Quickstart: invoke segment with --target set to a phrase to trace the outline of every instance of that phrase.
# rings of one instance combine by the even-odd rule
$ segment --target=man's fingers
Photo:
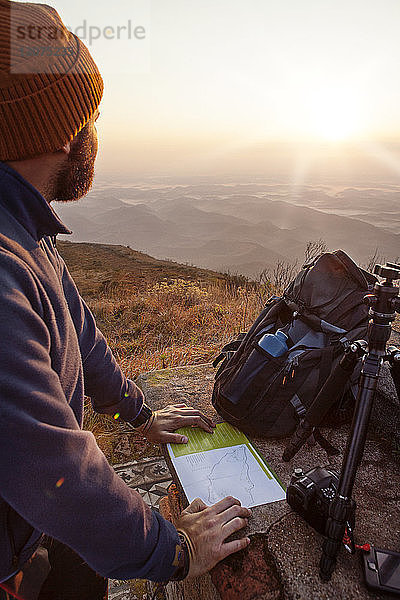
[[[248,525],[248,520],[245,518],[237,517],[231,520],[222,527],[223,534],[225,540],[230,535]]]
[[[171,443],[184,444],[188,442],[188,440],[187,436],[180,434],[164,432],[162,434],[162,439],[160,439],[161,444],[162,443]]]
[[[200,411],[191,407],[189,407],[185,405],[175,405],[175,408],[179,408],[179,412],[181,416],[188,417],[192,416],[196,417],[196,416],[201,418],[202,419],[208,424],[213,427],[215,427],[215,425],[213,421]]]
[[[251,541],[248,537],[243,538],[222,544],[221,549],[221,553],[222,555],[220,560],[222,560],[228,556],[247,547]]]
[[[250,517],[252,513],[248,508],[235,504],[224,511],[218,514],[218,520],[221,524],[223,526],[233,519],[237,517],[248,518]]]
[[[194,499],[185,510],[185,512],[194,513],[200,512],[204,510],[209,507],[199,498]]]
[[[183,416],[183,415],[179,417],[179,427],[188,426],[195,426],[199,427],[208,432],[211,433],[213,432],[214,428],[210,425],[200,416]]]
[[[206,415],[199,411],[194,409],[189,408],[189,410],[185,410],[185,414],[186,413],[191,416],[198,416],[210,426],[214,428],[216,427],[216,426],[212,419],[208,418]]]
[[[240,501],[236,499],[231,496],[228,496],[216,503],[210,507],[210,512],[217,514],[221,513],[227,509],[234,505],[241,505]]]

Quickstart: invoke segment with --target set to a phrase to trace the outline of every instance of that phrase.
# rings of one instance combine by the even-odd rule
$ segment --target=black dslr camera
[[[305,473],[301,468],[295,469],[289,485],[287,489],[287,501],[292,508],[299,514],[318,532],[324,535],[329,514],[329,507],[336,494],[339,481],[339,477],[337,473],[326,468],[320,467],[316,467]]]

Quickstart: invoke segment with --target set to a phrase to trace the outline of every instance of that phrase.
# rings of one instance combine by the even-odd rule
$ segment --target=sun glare
[[[362,131],[360,105],[354,94],[342,90],[339,92],[334,90],[332,91],[317,92],[312,95],[310,106],[310,127],[314,136],[333,142],[350,140]]]

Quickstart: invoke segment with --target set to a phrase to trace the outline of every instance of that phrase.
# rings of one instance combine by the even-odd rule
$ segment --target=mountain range
[[[165,258],[215,270],[243,274],[255,278],[264,268],[273,268],[277,261],[292,262],[303,257],[307,241],[323,239],[331,250],[342,248],[360,263],[366,263],[375,252],[383,259],[397,260],[400,255],[400,227],[399,188],[393,186],[365,189],[351,188],[335,191],[323,186],[303,186],[295,188],[284,184],[201,184],[171,185],[160,183],[118,186],[114,184],[98,185],[79,203],[56,204],[56,210],[73,234],[64,238],[69,240],[126,245],[159,258]]]

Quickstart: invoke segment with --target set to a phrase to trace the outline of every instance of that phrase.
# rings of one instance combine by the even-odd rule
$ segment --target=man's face
[[[77,135],[71,143],[71,149],[66,162],[58,171],[55,175],[53,182],[53,190],[52,195],[54,200],[62,202],[76,201],[86,195],[92,186],[94,175],[94,168],[98,147],[98,141],[95,123],[100,113],[97,110],[95,115]]]

